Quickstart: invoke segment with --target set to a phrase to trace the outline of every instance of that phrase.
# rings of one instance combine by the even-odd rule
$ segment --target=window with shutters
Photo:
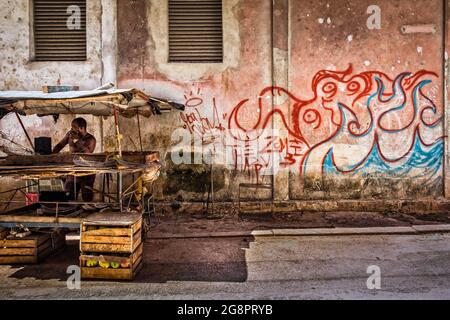
[[[220,63],[223,59],[223,42],[222,19],[222,0],[169,0],[169,62],[209,63]]]
[[[82,61],[86,60],[86,0],[33,0],[33,22],[34,26],[33,30],[34,40],[34,60],[39,61]]]

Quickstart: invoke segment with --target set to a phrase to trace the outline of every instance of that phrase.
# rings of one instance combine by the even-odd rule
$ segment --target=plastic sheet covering
[[[140,90],[134,89],[111,89],[107,90],[71,91],[66,92],[44,93],[40,91],[0,91],[0,118],[10,112],[17,112],[21,114],[28,115],[34,114],[41,115],[68,114],[88,114],[100,116],[112,116],[114,113],[114,107],[122,116],[129,117],[135,116],[138,113],[146,117],[157,114],[173,108],[184,110],[184,105],[170,101],[150,96]]]

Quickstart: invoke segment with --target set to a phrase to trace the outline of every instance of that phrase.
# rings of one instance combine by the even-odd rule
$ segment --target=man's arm
[[[69,142],[69,134],[65,134],[67,135],[53,148],[52,153],[59,153]]]

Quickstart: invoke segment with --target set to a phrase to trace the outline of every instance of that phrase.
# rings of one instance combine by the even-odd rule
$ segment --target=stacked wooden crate
[[[23,238],[7,238],[9,231],[7,232],[0,232],[0,264],[35,264],[41,262],[46,257],[52,253],[65,246],[65,233],[56,231],[44,233],[34,233]]]
[[[81,253],[80,260],[81,273],[82,279],[133,280],[142,267],[143,248],[142,235],[142,214],[118,213],[97,213],[88,217],[82,222],[80,246]]]

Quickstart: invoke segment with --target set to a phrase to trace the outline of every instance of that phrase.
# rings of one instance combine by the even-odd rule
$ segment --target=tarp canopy
[[[44,116],[44,115],[67,114],[89,114],[99,116],[110,116],[114,115],[114,107],[122,115],[126,117],[132,117],[138,113],[146,117],[166,111],[172,108],[184,110],[184,105],[150,96],[140,90],[134,89],[114,89],[102,90],[97,89],[86,91],[74,91],[47,93],[39,91],[0,91],[0,118],[10,112],[17,112],[23,115],[30,115],[34,114]]]

